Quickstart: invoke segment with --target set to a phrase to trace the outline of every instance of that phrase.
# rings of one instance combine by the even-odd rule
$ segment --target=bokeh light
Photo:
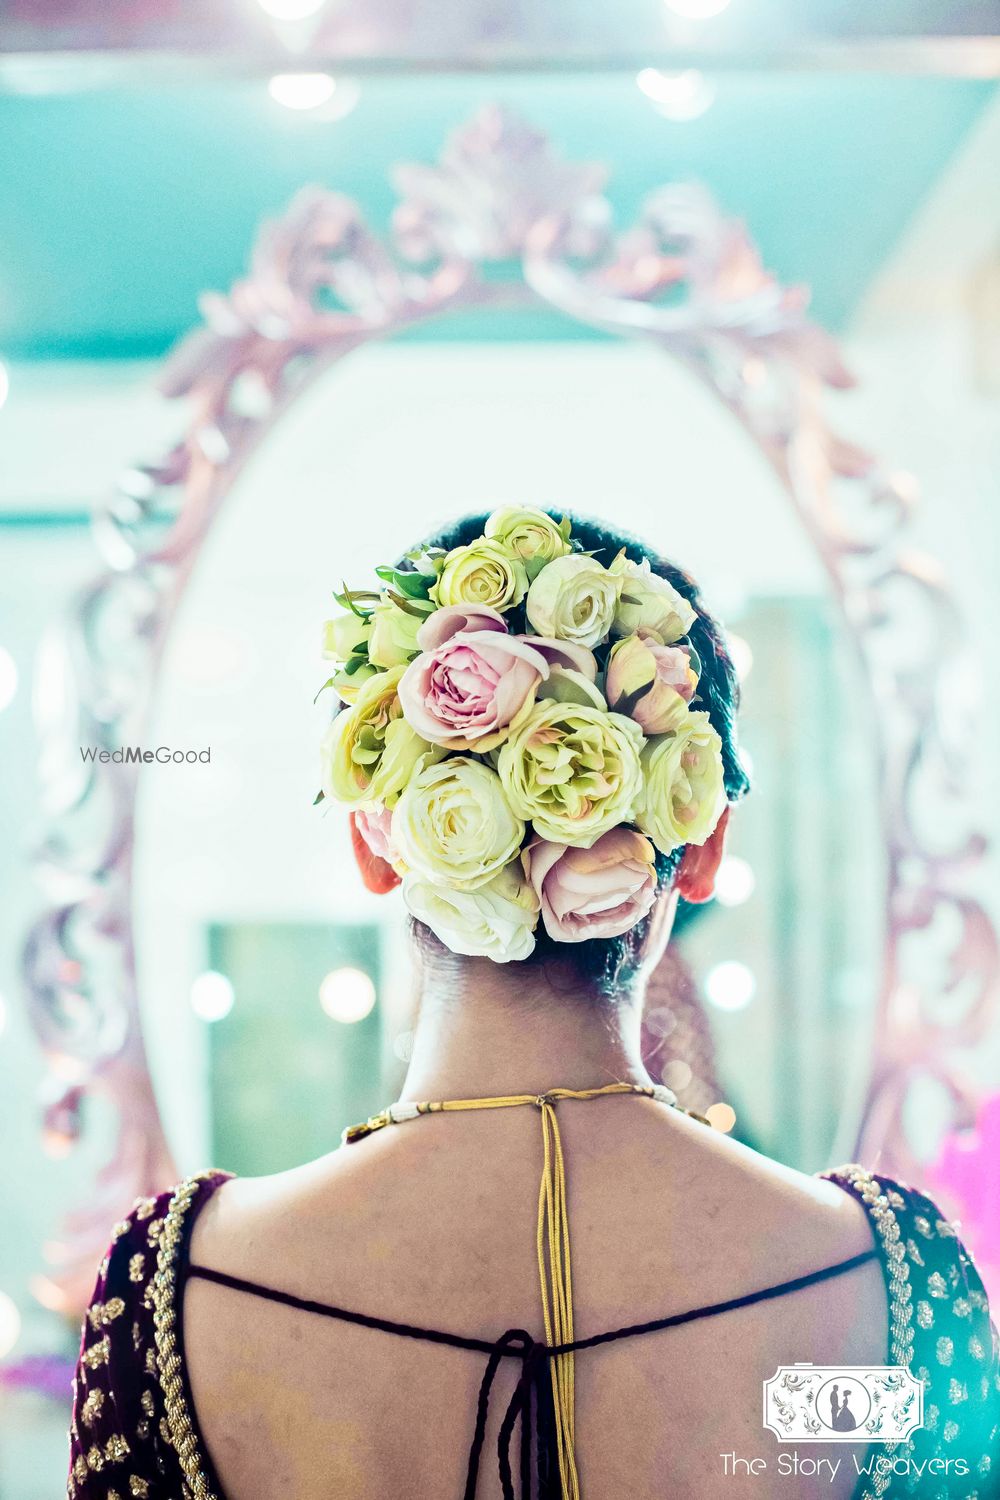
[[[704,988],[708,999],[718,1009],[731,1012],[745,1008],[753,998],[756,991],[756,980],[753,973],[746,964],[735,960],[728,960],[715,965],[706,976]]]
[[[668,1087],[677,1092],[682,1091],[690,1085],[693,1075],[691,1066],[682,1059],[670,1059],[661,1070],[661,1080]]]
[[[0,711],[9,706],[17,691],[19,676],[16,664],[10,653],[4,647],[0,646]]]
[[[357,1023],[369,1015],[376,1004],[376,990],[371,977],[361,969],[350,967],[342,967],[331,971],[325,976],[319,988],[319,1000],[324,1011],[332,1020],[346,1024]]]
[[[736,1121],[736,1114],[732,1106],[724,1102],[716,1102],[705,1111],[705,1116],[713,1127],[721,1132],[728,1133],[733,1129]]]
[[[729,632],[727,637],[732,661],[739,681],[743,683],[751,671],[753,663],[753,654],[749,642],[739,634]]]
[[[749,900],[755,890],[756,880],[753,869],[748,861],[738,856],[727,856],[723,860],[716,875],[714,891],[716,900],[723,906],[730,907],[738,906]]]
[[[224,975],[216,971],[209,970],[202,973],[192,983],[190,997],[192,1009],[199,1018],[207,1022],[217,1022],[227,1015],[232,1009],[235,999],[235,993],[231,981]]]
[[[665,0],[667,9],[684,19],[699,20],[709,19],[721,13],[728,7],[732,0]]]
[[[289,109],[303,111],[316,109],[332,100],[336,89],[336,82],[330,75],[322,73],[277,74],[269,81],[268,90],[272,100]]]
[[[0,1290],[0,1359],[5,1358],[15,1347],[21,1332],[21,1318],[17,1307],[11,1298],[5,1293]]]
[[[327,0],[258,0],[261,10],[274,19],[284,21],[292,21],[306,19],[316,14],[323,8]]]
[[[670,74],[653,68],[645,68],[637,76],[636,83],[660,114],[671,120],[679,122],[693,121],[705,113],[715,99],[715,88],[699,70],[689,69]]]

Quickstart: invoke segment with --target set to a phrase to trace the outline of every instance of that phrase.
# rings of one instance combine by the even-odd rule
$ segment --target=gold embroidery
[[[118,1462],[125,1458],[131,1451],[127,1441],[122,1435],[114,1434],[108,1440],[105,1447],[105,1457],[110,1462]]]
[[[148,1219],[153,1213],[155,1209],[155,1198],[140,1198],[136,1200],[134,1207],[134,1215],[137,1221],[142,1222]]]
[[[73,1466],[73,1474],[75,1479],[81,1483],[87,1478],[88,1470],[86,1459],[80,1454],[76,1459]]]
[[[983,1344],[977,1335],[973,1334],[969,1339],[968,1346],[969,1352],[977,1362],[981,1362],[986,1358]]]
[[[133,1474],[129,1479],[130,1494],[134,1497],[138,1497],[138,1500],[142,1500],[149,1495],[149,1485],[146,1480]]]
[[[915,1262],[918,1266],[922,1267],[926,1264],[915,1242],[912,1238],[907,1241],[906,1245],[907,1253],[910,1259]]]
[[[157,1373],[156,1354],[154,1348],[151,1346],[147,1348],[145,1358],[145,1369],[147,1373],[155,1376]]]
[[[920,1328],[925,1329],[929,1329],[933,1327],[934,1321],[934,1315],[929,1303],[924,1300],[920,1300],[916,1306],[916,1320]]]
[[[129,1232],[131,1226],[128,1219],[123,1219],[115,1224],[112,1231],[112,1241],[116,1241]]]
[[[147,1233],[148,1242],[152,1247],[157,1245],[163,1232],[165,1220],[159,1218],[151,1220]]]
[[[955,1317],[964,1319],[970,1317],[971,1307],[970,1303],[965,1297],[955,1298],[952,1307],[952,1311]]]
[[[945,1442],[952,1442],[958,1436],[960,1429],[959,1424],[953,1420],[950,1420],[945,1423],[943,1430],[943,1437]]]
[[[967,1400],[968,1395],[967,1388],[953,1376],[949,1385],[949,1401],[951,1405],[958,1405]]]
[[[920,1235],[927,1239],[933,1238],[933,1232],[929,1220],[924,1216],[921,1215],[914,1218],[914,1225]]]
[[[840,1172],[860,1196],[885,1253],[889,1285],[890,1358],[894,1364],[908,1365],[913,1349],[913,1320],[912,1293],[909,1284],[910,1269],[907,1263],[892,1200],[872,1175],[861,1166],[851,1165]],[[863,1500],[883,1500],[890,1484],[892,1462],[908,1445],[886,1444],[883,1449],[887,1462],[876,1467],[871,1477],[871,1486],[864,1491]]]
[[[87,1465],[93,1472],[99,1472],[103,1469],[104,1463],[104,1456],[99,1447],[95,1444],[89,1451],[86,1456]]]
[[[164,1444],[168,1446],[173,1446],[171,1431],[169,1426],[165,1418],[162,1418],[159,1425],[160,1436]]]
[[[110,1352],[110,1340],[106,1334],[100,1341],[92,1345],[84,1351],[81,1358],[86,1369],[93,1370],[108,1363]]]
[[[107,1500],[121,1500],[118,1490],[112,1489],[108,1491]]]
[[[936,1349],[936,1356],[939,1364],[946,1367],[952,1364],[954,1352],[954,1347],[952,1339],[943,1335],[937,1340]]]
[[[129,1278],[131,1282],[138,1283],[142,1281],[144,1272],[145,1258],[142,1253],[136,1253],[131,1258],[129,1262]]]
[[[927,1409],[925,1415],[925,1425],[928,1430],[935,1431],[938,1424],[940,1414],[938,1406],[932,1404]]]
[[[110,1264],[110,1257],[106,1255],[100,1263],[98,1271],[98,1278],[103,1281],[106,1278]]]
[[[142,1408],[148,1417],[153,1417],[155,1412],[153,1395],[151,1390],[145,1388],[141,1395],[141,1402]]]
[[[133,1347],[135,1351],[138,1351],[141,1345],[141,1331],[138,1321],[133,1321],[132,1333]]]
[[[149,1421],[144,1418],[138,1422],[136,1430],[138,1438],[142,1441],[148,1439],[150,1432],[150,1426]]]
[[[197,1439],[183,1389],[181,1362],[177,1347],[177,1262],[187,1213],[202,1181],[211,1174],[202,1173],[183,1182],[172,1195],[165,1219],[153,1221],[161,1227],[156,1273],[152,1282],[155,1336],[159,1370],[159,1379],[166,1411],[166,1426],[177,1453],[183,1478],[196,1500],[216,1500],[208,1486]]]
[[[87,1313],[93,1329],[107,1326],[122,1314],[125,1309],[125,1304],[121,1298],[115,1297],[105,1303],[97,1302],[93,1303]]]
[[[945,1299],[948,1295],[945,1281],[941,1274],[935,1271],[928,1277],[928,1289],[931,1297],[938,1299]]]
[[[937,1219],[935,1226],[937,1234],[941,1237],[957,1238],[957,1228],[955,1224],[941,1219]]]
[[[103,1407],[105,1395],[101,1389],[97,1388],[90,1392],[83,1404],[79,1414],[84,1425],[91,1426]]]

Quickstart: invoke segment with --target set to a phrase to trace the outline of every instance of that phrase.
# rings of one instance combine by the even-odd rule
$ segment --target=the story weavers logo
[[[856,1366],[824,1367],[806,1364],[779,1367],[775,1375],[763,1383],[763,1424],[783,1442],[899,1443],[923,1425],[923,1385],[904,1366]]]

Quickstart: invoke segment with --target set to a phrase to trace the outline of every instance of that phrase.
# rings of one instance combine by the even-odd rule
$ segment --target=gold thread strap
[[[538,1095],[526,1094],[481,1098],[393,1104],[361,1125],[346,1129],[342,1141],[347,1145],[387,1126],[429,1114],[506,1108],[535,1105],[541,1113],[543,1164],[539,1193],[536,1244],[544,1331],[547,1346],[571,1344],[575,1339],[572,1276],[565,1161],[555,1105],[562,1100],[588,1100],[615,1095],[638,1095],[676,1106],[676,1096],[665,1086],[620,1082],[583,1090],[555,1088]],[[575,1357],[571,1350],[549,1358],[561,1494],[565,1500],[580,1500],[580,1486],[575,1454]]]

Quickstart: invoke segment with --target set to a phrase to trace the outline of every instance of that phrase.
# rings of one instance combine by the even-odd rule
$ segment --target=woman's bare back
[[[535,1238],[541,1135],[534,1110],[422,1118],[287,1174],[227,1182],[195,1223],[191,1262],[299,1295],[388,1319],[490,1340],[512,1327],[542,1336]],[[484,1356],[333,1322],[194,1278],[184,1297],[185,1352],[197,1416],[228,1500],[379,1500],[387,1493],[456,1500],[463,1492]],[[837,1186],[788,1171],[663,1106],[632,1098],[558,1106],[567,1159],[577,1338],[662,1317],[783,1282],[872,1249],[870,1226],[861,1207]],[[588,1498],[682,1496],[687,1500],[779,1496],[850,1496],[858,1481],[849,1446],[808,1445],[810,1460],[830,1460],[815,1477],[779,1474],[780,1445],[761,1423],[761,1383],[781,1364],[879,1364],[887,1360],[888,1317],[881,1265],[875,1260],[848,1274],[769,1302],[581,1353],[576,1358],[576,1448],[583,1492]],[[499,1497],[495,1433],[517,1376],[512,1360],[497,1380],[478,1496]]]

